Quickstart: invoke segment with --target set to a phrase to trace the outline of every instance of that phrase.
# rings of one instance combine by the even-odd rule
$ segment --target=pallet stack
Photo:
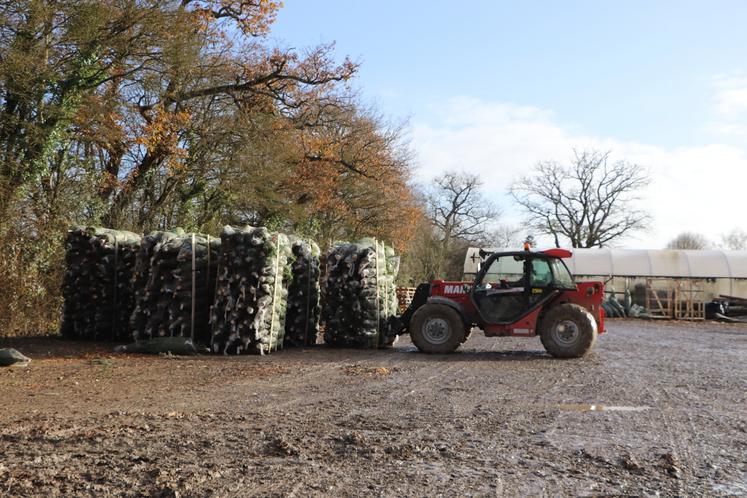
[[[284,340],[288,287],[292,278],[292,253],[290,240],[286,235],[269,231],[263,227],[247,227],[237,228],[226,226],[221,233],[220,272],[218,278],[216,294],[210,317],[212,334],[211,351],[222,354],[269,353],[282,347]]]
[[[135,302],[133,312],[130,317],[130,327],[133,333],[133,340],[149,339],[151,335],[146,330],[152,312],[151,303],[158,300],[161,287],[149,286],[152,270],[151,263],[158,244],[167,239],[185,235],[184,229],[177,228],[171,231],[153,231],[142,238],[133,273],[133,287],[135,295]]]
[[[130,338],[129,317],[134,307],[135,297],[132,285],[132,278],[136,259],[140,246],[140,236],[130,232],[93,227],[76,227],[68,232],[66,243],[66,269],[62,290],[64,301],[61,331],[64,338],[116,341],[126,341]]]
[[[186,233],[178,229],[172,232],[156,232],[146,236],[140,249],[135,277],[137,297],[136,306],[130,318],[135,340],[145,340],[160,337],[187,337],[198,343],[209,344],[211,336],[209,324],[209,308],[213,301],[221,240],[206,234]]]
[[[314,345],[317,340],[321,310],[320,301],[320,289],[319,285],[320,277],[320,251],[318,245],[312,241],[293,239],[292,244],[292,260],[291,269],[292,277],[288,291],[288,302],[285,320],[285,332],[284,345],[300,347]]]
[[[364,348],[378,348],[392,344],[396,336],[394,320],[398,307],[395,282],[399,269],[399,259],[392,248],[374,239],[365,239],[356,243],[340,243],[330,249],[326,258],[326,270],[323,286],[325,305],[322,312],[322,320],[325,326],[324,340],[328,345]]]

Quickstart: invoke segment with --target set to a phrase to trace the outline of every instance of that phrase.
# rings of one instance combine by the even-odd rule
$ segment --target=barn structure
[[[747,251],[695,250],[640,250],[597,248],[593,249],[572,249],[573,256],[565,261],[570,271],[579,281],[600,280],[605,282],[607,294],[620,296],[629,293],[633,303],[643,306],[654,316],[683,319],[701,319],[705,317],[705,304],[721,296],[728,296],[747,299]],[[465,280],[473,278],[478,271],[483,260],[480,256],[480,248],[471,248],[467,251],[464,268]],[[485,251],[499,251],[516,249],[481,248]]]

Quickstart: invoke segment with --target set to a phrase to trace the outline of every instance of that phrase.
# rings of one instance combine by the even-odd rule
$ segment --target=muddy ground
[[[360,351],[319,348],[283,351],[268,357],[212,357],[180,358],[112,355],[106,346],[46,339],[0,339],[0,347],[16,347],[34,360],[28,368],[0,369],[0,495],[15,496],[511,496],[656,496],[747,495],[747,326],[612,320],[592,356],[577,360],[555,360],[545,355],[537,339],[487,339],[477,333],[454,355],[432,356],[417,353],[406,338],[388,351]]]

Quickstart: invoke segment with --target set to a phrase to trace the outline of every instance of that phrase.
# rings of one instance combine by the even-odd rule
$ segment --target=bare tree
[[[500,248],[513,248],[520,249],[523,243],[523,239],[521,235],[523,228],[518,226],[506,224],[500,224],[494,228],[486,235],[486,241],[488,246]]]
[[[574,157],[570,165],[561,165],[554,161],[541,162],[537,164],[532,175],[523,177],[510,187],[510,193],[528,214],[528,222],[536,232],[553,236],[556,246],[560,247],[560,237],[568,238],[573,247],[600,247],[636,231],[646,228],[650,218],[646,212],[636,208],[641,189],[647,185],[649,178],[641,166],[621,161],[609,162],[610,152],[574,151]]]
[[[747,250],[747,233],[741,229],[735,228],[730,232],[722,236],[721,241],[721,245],[724,249],[731,250]]]
[[[443,174],[433,180],[427,200],[430,220],[436,232],[440,246],[441,262],[438,273],[442,273],[444,262],[458,252],[465,250],[470,243],[478,243],[485,240],[486,224],[496,218],[499,214],[498,209],[489,201],[484,198],[481,191],[482,184],[478,176],[470,173],[452,171]]]
[[[711,245],[705,236],[701,234],[693,232],[682,232],[673,239],[666,245],[666,249],[679,250],[703,250],[708,249]]]

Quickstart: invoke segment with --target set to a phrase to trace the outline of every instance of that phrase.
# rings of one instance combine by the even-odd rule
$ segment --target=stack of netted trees
[[[220,239],[181,230],[154,232],[142,238],[134,233],[98,228],[77,228],[69,232],[66,257],[67,267],[63,288],[65,300],[62,333],[65,337],[123,341],[152,339],[164,337],[183,337],[209,345],[213,352],[227,354],[268,353],[285,345],[304,346],[316,344],[321,314],[326,326],[324,338],[327,344],[356,347],[379,347],[391,344],[396,336],[394,316],[398,312],[395,281],[399,268],[399,259],[391,248],[373,239],[366,239],[354,244],[337,244],[327,254],[324,287],[326,306],[320,307],[320,272],[319,249],[315,243],[254,227],[235,228],[228,226],[223,229]]]
[[[61,332],[65,338],[125,341],[129,339],[129,317],[133,309],[135,300],[132,283],[132,275],[140,245],[140,236],[130,232],[91,227],[76,227],[68,232],[66,244],[66,270],[62,289],[64,304]]]
[[[187,233],[180,229],[169,232],[154,232],[144,237],[138,256],[134,279],[137,295],[136,307],[130,318],[133,334],[136,340],[160,337],[188,337],[199,343],[209,344],[211,335],[209,325],[209,308],[214,298],[220,243],[220,239],[203,234]]]
[[[135,306],[130,318],[130,325],[135,341],[152,336],[146,329],[150,320],[152,302],[157,299],[161,289],[154,285],[152,289],[148,289],[151,276],[151,263],[157,245],[166,239],[184,235],[184,229],[177,228],[172,231],[154,231],[142,238],[133,273],[133,287],[135,291]]]
[[[394,316],[397,312],[397,304],[395,280],[399,270],[399,258],[395,255],[394,250],[383,243],[372,239],[365,239],[356,243],[340,243],[329,249],[326,260],[326,270],[323,287],[325,302],[322,313],[322,320],[325,325],[324,341],[328,344],[338,346],[374,348],[390,345],[396,337]]]
[[[220,271],[214,305],[211,310],[212,342],[211,347],[213,352],[227,354],[256,353],[268,353],[281,347],[284,339],[286,310],[289,284],[292,278],[291,262],[292,256],[290,240],[285,234],[269,232],[265,227],[249,227],[237,228],[226,226],[221,233]]]
[[[291,266],[292,276],[288,291],[288,301],[285,322],[285,337],[284,344],[298,347],[314,345],[317,339],[321,309],[320,304],[320,290],[319,286],[320,274],[320,251],[318,245],[312,241],[294,239],[292,243],[292,262]]]

